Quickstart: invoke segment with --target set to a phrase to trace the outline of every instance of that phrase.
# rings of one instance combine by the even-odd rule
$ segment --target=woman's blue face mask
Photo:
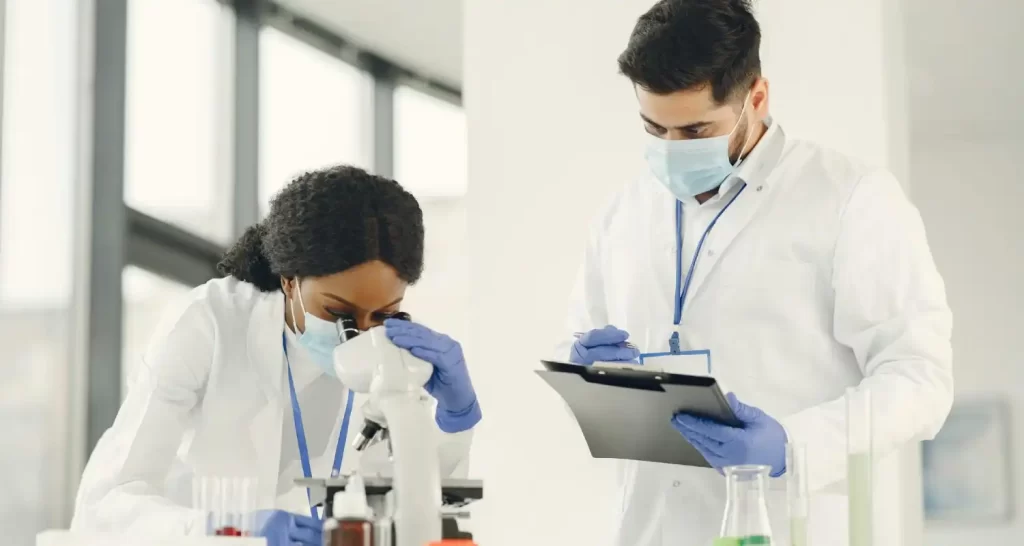
[[[298,296],[291,299],[291,307],[293,322],[293,328],[296,332],[298,343],[305,348],[315,363],[329,376],[336,377],[333,359],[333,351],[341,342],[335,322],[327,321],[313,315],[306,311],[301,294],[301,283],[299,278],[295,279]],[[298,331],[297,324],[295,319],[296,315],[295,302],[297,298],[304,317],[304,328],[302,332]]]

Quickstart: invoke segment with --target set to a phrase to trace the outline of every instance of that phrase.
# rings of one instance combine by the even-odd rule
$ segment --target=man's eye
[[[653,135],[659,136],[663,135],[667,132],[665,128],[653,125],[649,123],[645,123],[645,128],[647,132]]]
[[[705,130],[702,126],[701,128],[692,128],[684,129],[684,134],[689,138],[701,138]]]

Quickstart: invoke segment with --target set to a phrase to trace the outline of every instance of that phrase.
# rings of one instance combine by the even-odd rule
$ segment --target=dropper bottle
[[[373,513],[367,502],[364,483],[362,477],[358,475],[352,475],[348,480],[345,490],[335,494],[334,498],[332,518],[326,521],[323,528],[325,546],[374,546]]]

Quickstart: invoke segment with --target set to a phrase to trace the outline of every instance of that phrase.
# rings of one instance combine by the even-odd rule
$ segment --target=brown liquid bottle
[[[368,505],[362,478],[354,474],[349,480],[344,491],[335,494],[331,518],[326,521],[323,528],[323,546],[375,546],[374,539],[373,513]]]

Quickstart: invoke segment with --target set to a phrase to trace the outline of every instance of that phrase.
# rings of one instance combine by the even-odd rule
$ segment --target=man
[[[596,219],[569,310],[571,332],[585,332],[571,347],[570,360],[584,365],[599,361],[637,361],[639,354],[709,350],[711,373],[730,391],[729,404],[745,426],[733,428],[686,415],[664,416],[718,470],[736,464],[766,464],[775,479],[786,474],[785,443],[805,445],[812,502],[811,544],[846,544],[846,420],[843,396],[847,387],[856,387],[858,397],[869,392],[874,408],[874,449],[877,456],[889,454],[909,442],[933,437],[942,425],[952,402],[951,312],[917,212],[892,175],[815,144],[793,140],[769,114],[769,85],[760,72],[760,29],[746,0],[662,0],[638,20],[618,67],[633,83],[646,136],[650,176],[624,187]],[[707,545],[718,532],[725,503],[724,480],[716,470],[629,461],[624,463],[619,545]],[[786,544],[784,483],[772,478],[767,499],[776,540]],[[693,372],[680,360],[666,359],[667,371]],[[876,479],[876,500],[898,485]],[[643,366],[659,366],[657,359],[644,359]]]

